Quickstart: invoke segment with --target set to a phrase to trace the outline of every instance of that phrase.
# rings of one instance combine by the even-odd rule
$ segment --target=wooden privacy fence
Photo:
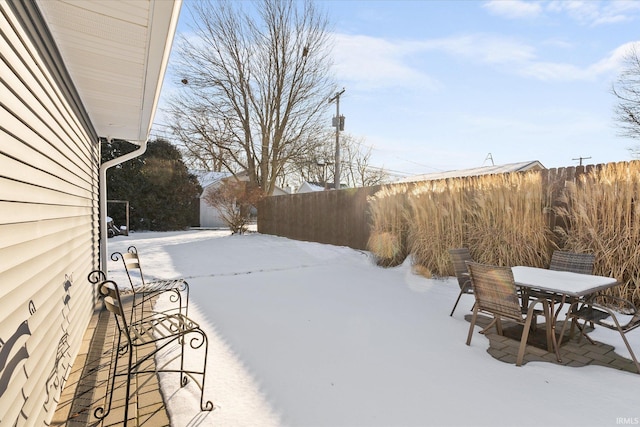
[[[260,233],[275,235],[300,240],[331,244],[365,250],[371,233],[371,216],[367,199],[378,192],[383,186],[368,187],[314,192],[270,197],[262,200],[258,208],[258,229]],[[551,169],[540,171],[548,196],[557,204],[557,197],[564,188],[567,181],[575,182],[576,177],[602,165],[585,166]],[[415,183],[409,184],[390,184],[385,187],[401,185],[411,188]],[[551,229],[555,226],[556,218],[550,215]],[[447,180],[463,180],[469,177],[449,178]]]
[[[367,198],[377,192],[380,186],[351,189],[345,189],[337,191],[323,191],[270,197],[263,199],[258,206],[258,229],[261,233],[287,237],[292,239],[330,244],[351,247],[355,249],[366,249],[370,231],[369,213]]]

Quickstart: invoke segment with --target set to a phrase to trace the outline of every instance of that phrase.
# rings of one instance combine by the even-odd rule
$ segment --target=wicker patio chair
[[[594,295],[583,303],[579,301],[572,303],[567,315],[567,319],[564,324],[560,336],[563,336],[566,325],[569,321],[576,322],[579,320],[583,320],[585,324],[591,322],[612,330],[617,330],[620,334],[630,354],[638,372],[640,375],[640,365],[625,334],[640,326],[640,313],[635,305],[631,302],[627,300],[609,295]],[[592,344],[596,344],[581,327],[580,331]]]
[[[551,335],[551,322],[549,316],[549,306],[546,299],[536,299],[529,303],[526,314],[523,314],[511,268],[487,265],[467,261],[467,265],[473,285],[476,302],[473,313],[466,344],[470,345],[477,317],[479,312],[490,314],[493,318],[490,323],[481,333],[485,332],[495,325],[498,332],[502,336],[502,319],[510,320],[523,326],[523,330],[516,362],[517,366],[521,367],[529,333],[537,315],[535,308],[536,304],[542,304],[543,308],[542,313],[545,317],[547,346],[549,352],[553,351],[553,345]]]
[[[209,412],[215,408],[212,402],[204,400],[204,387],[206,375],[206,366],[208,351],[208,339],[205,333],[196,322],[179,313],[155,313],[141,320],[130,322],[125,314],[127,310],[123,305],[120,291],[115,281],[105,280],[104,272],[94,271],[89,276],[89,282],[97,284],[107,310],[113,313],[117,329],[117,341],[112,353],[104,405],[94,410],[94,416],[101,421],[111,412],[114,391],[117,377],[124,377],[126,381],[126,391],[124,407],[124,423],[126,427],[129,417],[129,403],[131,396],[131,381],[137,374],[155,374],[161,372],[179,373],[180,387],[186,386],[190,379],[200,388],[200,410]],[[153,364],[154,355],[170,345],[180,348],[180,357],[175,357],[163,365]],[[202,367],[198,369],[190,369],[185,366],[185,350],[201,350]],[[126,358],[126,369],[118,368],[119,363],[122,358]],[[190,363],[200,358],[195,356],[188,359]]]
[[[125,253],[115,252],[111,255],[111,260],[116,261],[121,260],[129,282],[130,288],[128,291],[120,290],[125,293],[131,292],[134,296],[132,315],[132,320],[138,316],[145,317],[145,303],[150,306],[153,298],[164,292],[171,292],[170,301],[177,304],[177,308],[169,309],[182,313],[184,308],[184,314],[188,316],[189,284],[183,279],[174,279],[147,281],[143,273],[138,251],[135,246],[130,246]]]
[[[463,294],[473,294],[473,289],[466,263],[466,261],[473,261],[468,248],[457,248],[448,250],[450,255],[454,269],[455,274],[460,288],[460,291],[450,314],[452,316],[458,304],[460,299]]]
[[[550,270],[573,272],[581,274],[593,274],[593,270],[595,259],[595,255],[587,253],[577,253],[557,250],[552,254],[552,258],[549,267]],[[572,322],[572,326],[570,330],[570,336],[573,336],[574,330],[574,325],[578,327],[582,335],[585,324],[581,325],[577,322]],[[548,298],[553,304],[562,302],[562,298],[557,295],[547,295]],[[535,293],[531,295],[535,297],[540,297],[545,296],[541,293]],[[590,326],[595,326],[592,322]]]
[[[549,269],[559,271],[566,271],[584,274],[592,274],[595,258],[594,254],[568,252],[562,251],[554,251],[550,264]]]
[[[572,272],[582,274],[592,274],[595,258],[594,254],[568,252],[555,250],[550,261],[549,270]],[[553,304],[562,302],[562,296],[539,291],[531,290],[527,296],[529,297],[538,298],[546,297]]]

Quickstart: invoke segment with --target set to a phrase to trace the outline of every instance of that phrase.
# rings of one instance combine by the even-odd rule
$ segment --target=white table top
[[[570,272],[550,270],[541,268],[522,266],[516,266],[512,268],[514,279],[517,285],[537,289],[544,291],[575,297],[579,297],[612,287],[618,284],[617,280],[613,278],[603,276],[589,275]]]

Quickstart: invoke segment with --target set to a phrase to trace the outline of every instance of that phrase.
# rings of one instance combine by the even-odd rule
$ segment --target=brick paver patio
[[[82,347],[63,390],[57,409],[51,424],[53,426],[123,426],[126,381],[123,379],[115,384],[111,411],[101,422],[93,415],[96,409],[104,406],[109,369],[116,329],[113,316],[109,311],[96,309],[85,335]],[[153,427],[170,425],[168,416],[163,401],[156,374],[141,374],[135,376],[131,386],[134,392],[130,401],[128,425]],[[150,357],[149,364],[154,364],[154,359]]]

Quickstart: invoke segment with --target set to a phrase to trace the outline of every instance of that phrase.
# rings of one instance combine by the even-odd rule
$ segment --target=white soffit
[[[38,0],[38,5],[41,10],[81,99],[99,136],[133,141],[145,141],[149,136],[177,23],[182,0]]]

